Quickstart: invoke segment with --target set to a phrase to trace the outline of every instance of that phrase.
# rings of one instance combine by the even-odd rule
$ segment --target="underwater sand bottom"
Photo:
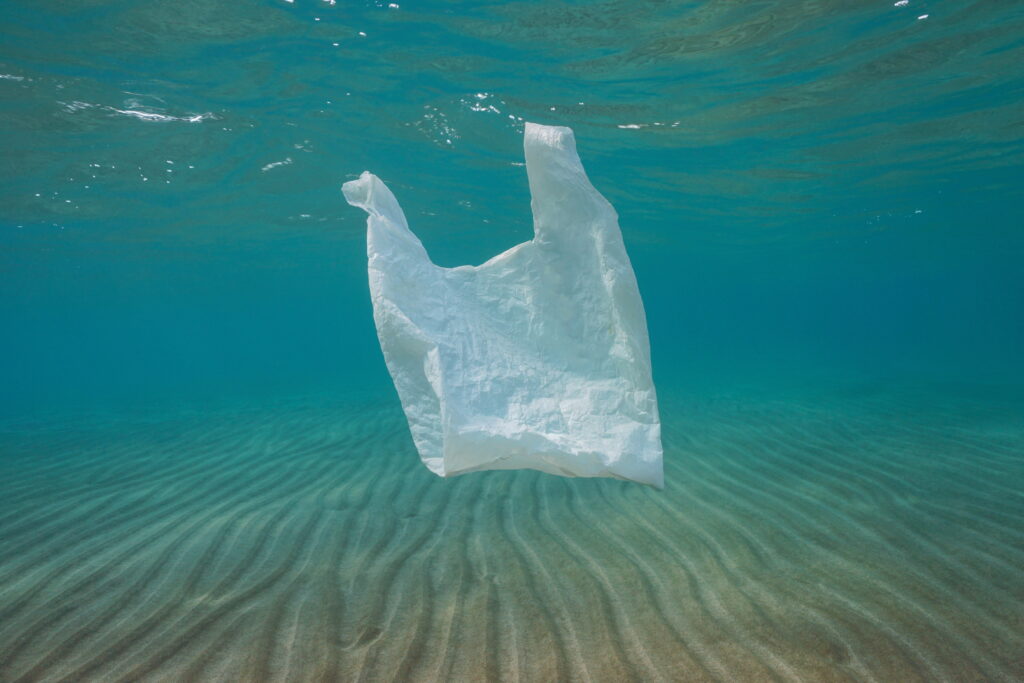
[[[664,492],[613,480],[571,480],[530,472],[479,473],[442,481],[420,466],[396,401],[376,404],[305,401],[174,415],[1,425],[0,439],[0,680],[9,681],[358,681],[1015,680],[1024,676],[1024,429],[1017,407],[865,394],[785,400],[738,398],[663,400],[667,486]]]

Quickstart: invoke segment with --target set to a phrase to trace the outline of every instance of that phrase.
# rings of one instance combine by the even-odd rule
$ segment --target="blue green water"
[[[615,205],[645,303],[666,433],[667,498],[617,485],[489,475],[443,490],[490,493],[520,501],[494,511],[526,525],[476,526],[437,504],[438,529],[465,530],[467,562],[478,561],[477,537],[547,538],[577,501],[609,506],[605,524],[625,539],[617,557],[593,572],[593,601],[546,617],[560,649],[546,660],[460,660],[447,670],[393,654],[387,627],[348,615],[334,626],[371,655],[313,675],[300,666],[202,669],[203,631],[181,646],[192,676],[357,676],[435,679],[442,675],[603,678],[708,676],[1002,678],[1024,675],[1018,607],[1024,603],[1022,530],[1024,350],[1024,3],[962,0],[560,1],[102,1],[45,3],[4,0],[0,32],[0,410],[4,474],[21,485],[0,520],[28,519],[71,493],[29,486],[75,462],[63,484],[85,487],[87,463],[140,477],[165,443],[201,463],[199,442],[234,419],[256,426],[301,404],[313,407],[257,449],[238,428],[237,442],[262,454],[312,453],[348,428],[330,425],[331,405],[364,435],[350,453],[386,452],[388,467],[430,492],[451,484],[420,473],[376,339],[366,281],[365,214],[344,204],[339,185],[368,169],[388,183],[436,263],[479,264],[533,234],[521,141],[524,121],[571,126],[591,182]],[[902,568],[866,567],[895,593],[928,583],[935,556],[952,557],[902,613],[885,616],[871,605],[871,582],[823,592],[815,634],[831,634],[856,656],[815,667],[798,647],[805,627],[762,638],[774,609],[804,589],[770,582],[729,597],[747,571],[827,566],[794,554],[798,539],[826,537],[817,508],[797,513],[824,488],[758,503],[759,485],[734,483],[745,476],[786,477],[799,442],[834,468],[835,484],[882,493],[844,498],[853,536],[869,527],[880,535],[849,541],[862,558],[909,546]],[[0,650],[0,679],[114,676],[75,649],[94,647],[38,620],[65,599],[55,587],[70,574],[30,574],[15,588],[0,544],[0,613],[18,616],[6,637],[40,641],[39,650]],[[650,658],[631,658],[644,618],[599,592],[634,570],[654,604],[708,577],[724,630],[693,646],[702,668],[659,656],[676,646],[652,634]],[[395,530],[365,519],[330,563],[400,582],[401,570],[373,556],[407,561],[458,543],[437,530],[404,550],[383,540]],[[640,499],[724,530],[692,547],[648,529],[642,544],[615,512]],[[988,652],[951,613],[921,617],[959,584],[972,623],[988,630]],[[543,543],[523,560],[523,586],[550,585]],[[672,546],[687,559],[675,575],[642,549]],[[717,457],[736,451],[739,479],[715,483]],[[367,496],[388,506],[388,476],[365,474]],[[437,588],[406,605],[476,603]],[[580,664],[622,641],[622,656],[591,671]],[[505,614],[501,583],[481,599],[482,610]],[[532,620],[512,609],[481,632]],[[615,627],[602,637],[585,632],[597,612]],[[679,489],[692,475],[710,488],[688,500]],[[332,502],[349,476],[340,470],[320,499]],[[779,447],[780,468],[766,471],[759,450]],[[561,564],[589,556],[562,538]],[[148,675],[175,676],[170,654],[147,670]],[[697,627],[670,612],[663,618],[674,634]],[[103,661],[149,661],[115,647]],[[769,529],[748,540],[741,528],[757,519]],[[114,498],[95,498],[97,515],[118,508]],[[699,508],[703,501],[732,499],[735,509]],[[875,474],[857,473],[860,458],[877,458]],[[159,562],[201,552],[183,544]],[[219,411],[203,427],[176,422]],[[148,494],[125,483],[123,504]],[[907,536],[884,530],[906,514]],[[526,513],[546,493],[553,508]],[[38,669],[49,656],[67,669]],[[311,442],[286,448],[288,433]],[[401,613],[377,604],[365,614]]]
[[[0,110],[5,140],[2,171],[4,369],[3,401],[16,406],[263,388],[386,384],[366,299],[362,215],[343,204],[339,184],[368,168],[390,183],[432,256],[443,265],[479,263],[532,234],[521,150],[522,119],[574,127],[589,175],[618,211],[648,310],[657,374],[718,376],[867,374],[872,380],[905,372],[940,379],[1021,381],[1024,334],[1022,151],[1022,4],[915,1],[902,8],[888,3],[409,3],[173,3],[5,3]]]

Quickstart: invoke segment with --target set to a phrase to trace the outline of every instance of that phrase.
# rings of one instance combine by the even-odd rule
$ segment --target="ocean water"
[[[0,680],[839,681],[1024,680],[1024,78],[1024,3],[966,0],[419,1],[284,0],[4,2],[0,31],[0,621]],[[433,259],[443,265],[478,264],[533,234],[521,141],[525,121],[572,126],[589,178],[616,208],[645,303],[665,438],[666,489],[521,471],[436,478],[420,464],[376,340],[366,282],[365,214],[345,204],[339,186],[368,168],[389,184]]]

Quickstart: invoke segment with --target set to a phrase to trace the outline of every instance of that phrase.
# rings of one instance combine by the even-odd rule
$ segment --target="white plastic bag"
[[[342,187],[348,203],[368,211],[368,262],[370,290],[380,343],[423,463],[441,477],[482,470],[530,468],[566,476],[610,476],[663,487],[662,445],[644,309],[612,206],[590,184],[577,154],[571,129],[526,123],[524,145],[536,236],[477,266],[445,268],[434,265],[418,238],[412,233],[394,196],[379,178],[367,172]]]

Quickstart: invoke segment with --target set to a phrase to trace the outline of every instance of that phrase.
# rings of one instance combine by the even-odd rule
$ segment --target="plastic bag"
[[[397,200],[380,179],[368,172],[342,187],[348,202],[369,212],[367,246],[370,291],[379,340],[421,458],[429,469],[442,477],[482,470],[530,468],[565,476],[609,476],[663,487],[662,448],[645,313],[613,207],[591,186],[577,154],[571,129],[526,123],[524,145],[536,236],[477,266],[443,268],[433,264],[419,239],[411,232]]]

